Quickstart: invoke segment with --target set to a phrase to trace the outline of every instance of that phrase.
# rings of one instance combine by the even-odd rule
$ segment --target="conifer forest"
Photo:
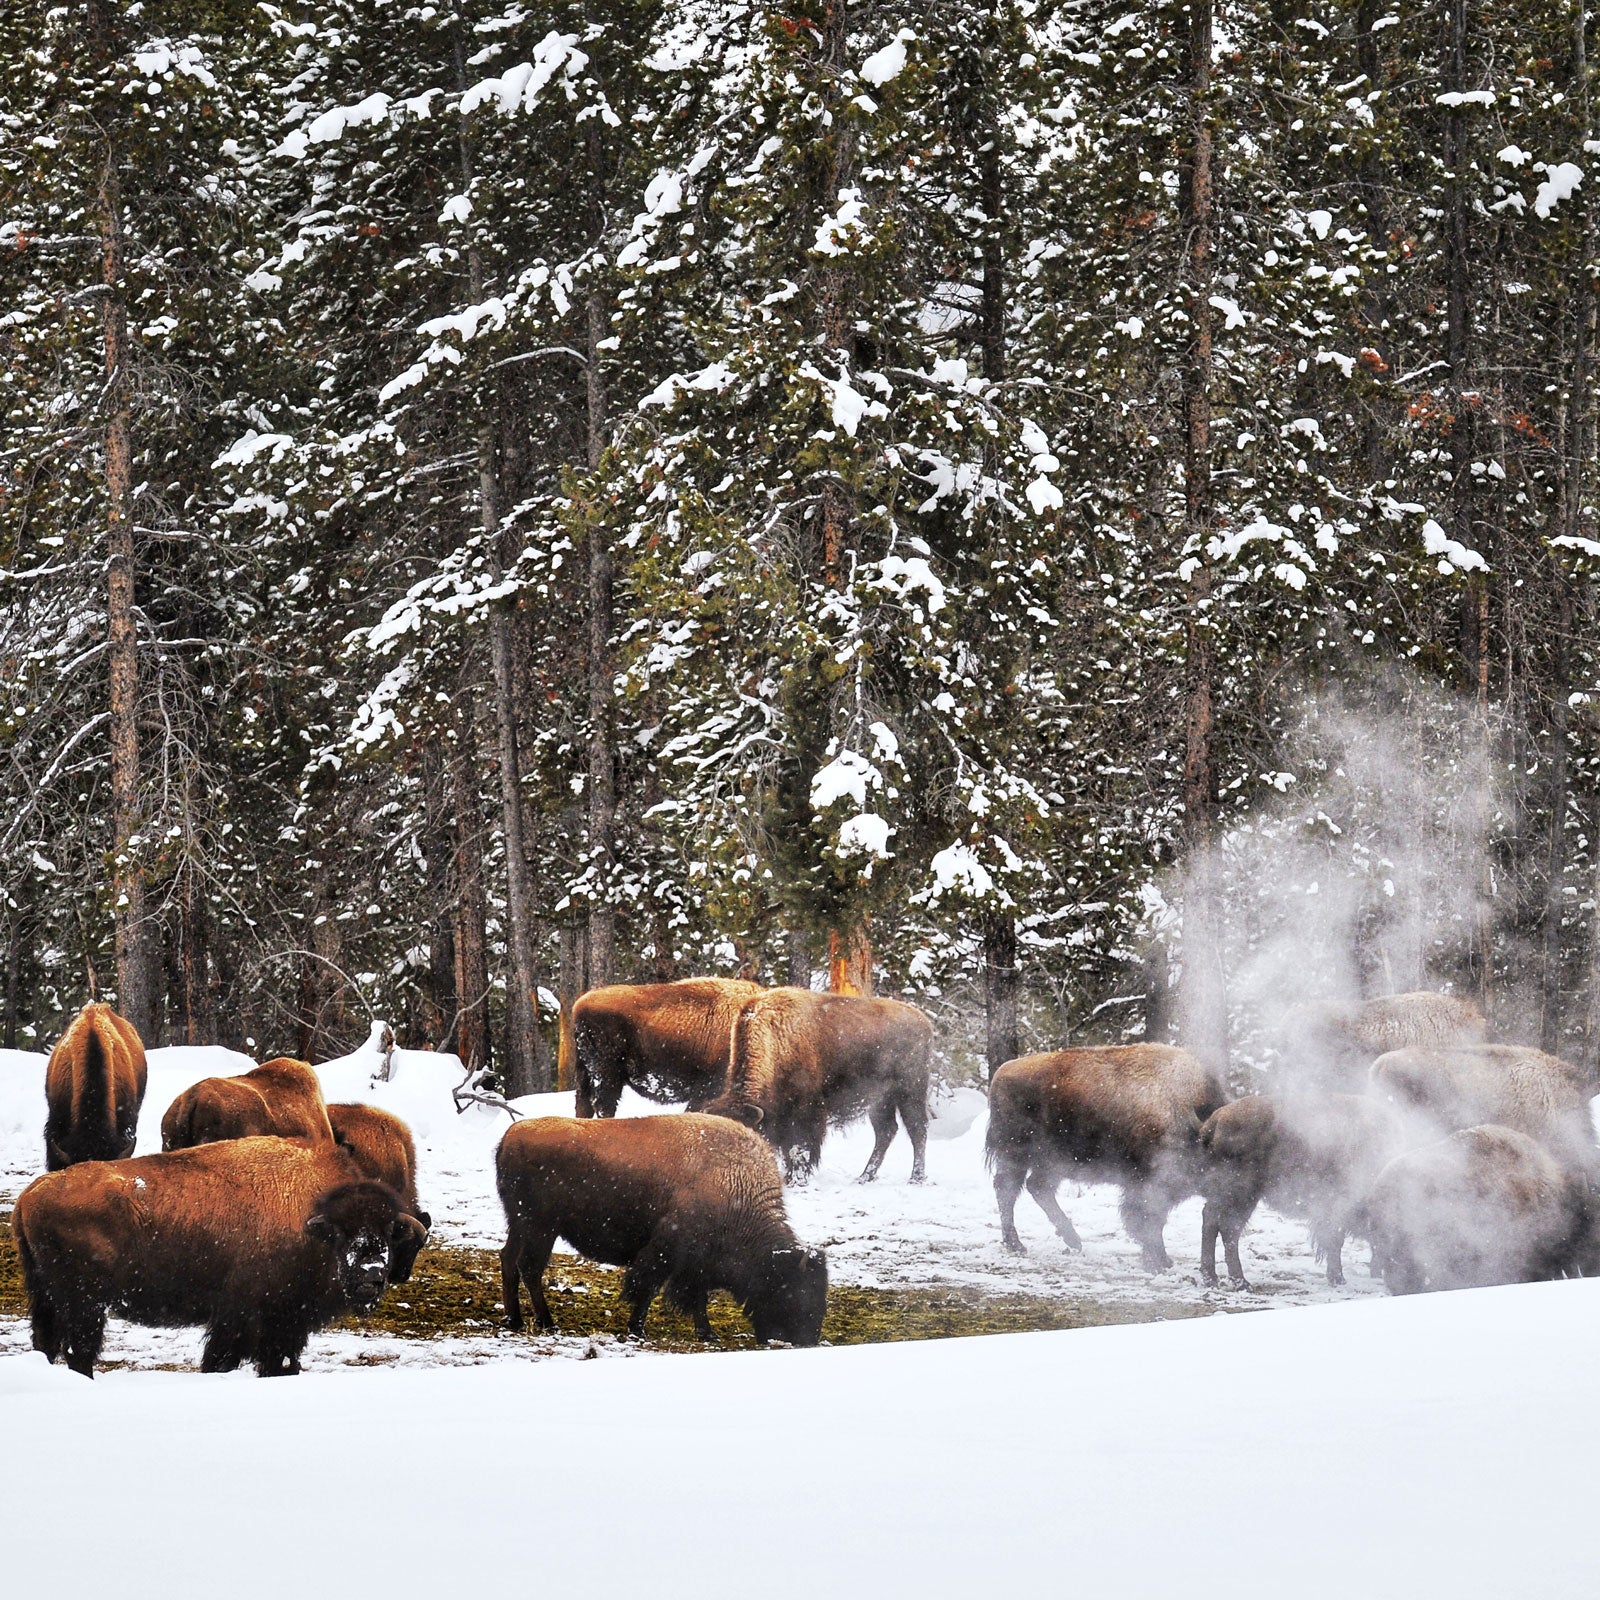
[[[593,985],[712,974],[901,996],[934,1018],[945,1076],[973,1080],[1026,1049],[1181,1038],[1248,1084],[1287,1005],[1432,987],[1473,997],[1503,1032],[1592,1067],[1600,1053],[1600,721],[1596,21],[1579,0],[1155,0],[1138,7],[1087,0],[545,0],[8,0],[0,32],[0,1046],[43,1049],[91,994],[113,1000],[145,1039],[326,1060],[387,1018],[405,1045],[455,1051],[480,1082],[514,1096],[569,1082],[571,1003]]]

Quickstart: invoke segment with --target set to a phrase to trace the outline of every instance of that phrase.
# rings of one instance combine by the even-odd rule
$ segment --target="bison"
[[[1164,1222],[1173,1205],[1196,1191],[1200,1127],[1228,1099],[1213,1076],[1192,1054],[1175,1047],[1147,1044],[1073,1049],[1022,1057],[1001,1065],[990,1085],[986,1156],[993,1171],[1005,1247],[1020,1253],[1024,1248],[1015,1225],[1015,1205],[1024,1184],[1070,1250],[1081,1250],[1081,1240],[1055,1198],[1058,1186],[1068,1174],[1123,1186],[1121,1216],[1128,1233],[1139,1244],[1146,1269],[1157,1272],[1172,1266],[1163,1241]]]
[[[898,1001],[816,993],[798,988],[771,989],[745,1004],[734,1026],[725,1091],[702,1108],[708,1113],[733,1118],[759,1130],[782,1155],[789,1177],[804,1176],[817,1165],[829,1120],[842,1121],[867,1113],[876,1142],[859,1181],[874,1180],[901,1121],[913,1147],[912,1182],[924,1181],[932,1027],[920,1009]]]
[[[573,1026],[576,1061],[575,1111],[579,1117],[614,1117],[624,1086],[658,1102],[685,1101],[694,1111],[719,1091],[726,1075],[731,1030],[742,1005],[762,992],[760,985],[741,980],[707,978],[648,985],[612,985],[588,991],[574,1004]]]
[[[1464,997],[1428,991],[1413,991],[1346,1005],[1325,1005],[1302,1008],[1290,1021],[1288,1046],[1291,1063],[1305,1086],[1341,1092],[1362,1092],[1368,1068],[1379,1055],[1402,1048],[1481,1045],[1486,1036],[1486,1020],[1476,1003]]]
[[[414,1140],[405,1122],[383,1109],[363,1103],[337,1103],[326,1107],[335,1140],[349,1150],[365,1176],[383,1183],[400,1195],[407,1210],[428,1227],[432,1218],[418,1206],[415,1176],[417,1163]]]
[[[390,1280],[403,1281],[427,1232],[391,1189],[363,1177],[348,1153],[332,1143],[255,1136],[138,1158],[82,1164],[37,1179],[17,1198],[12,1224],[29,1301],[34,1348],[92,1378],[109,1311],[146,1326],[206,1326],[202,1371],[228,1371],[249,1360],[262,1376],[296,1373],[309,1335],[345,1312],[370,1313]]]
[[[1573,1172],[1594,1172],[1596,1165],[1595,1135],[1588,1107],[1589,1088],[1579,1070],[1558,1058],[1530,1047],[1495,1045],[1449,1049],[1409,1049],[1387,1052],[1371,1066],[1370,1078],[1374,1091],[1437,1134],[1481,1124],[1506,1126],[1537,1140]]]
[[[271,1135],[329,1141],[333,1135],[319,1080],[309,1063],[288,1058],[276,1058],[241,1075],[202,1079],[175,1098],[161,1117],[162,1150],[173,1151],[224,1140]]]
[[[1232,1287],[1248,1289],[1237,1248],[1244,1228],[1262,1199],[1281,1213],[1308,1217],[1318,1259],[1325,1258],[1328,1283],[1343,1284],[1342,1249],[1354,1215],[1376,1176],[1403,1146],[1400,1119],[1388,1108],[1364,1096],[1310,1093],[1294,1097],[1246,1096],[1214,1111],[1200,1130],[1200,1189],[1205,1198],[1200,1272],[1206,1284],[1216,1285],[1216,1243],[1221,1235]]]
[[[507,1131],[497,1151],[495,1174],[509,1229],[501,1257],[506,1327],[517,1331],[524,1326],[517,1280],[525,1283],[539,1329],[555,1327],[541,1279],[558,1236],[590,1259],[627,1268],[623,1286],[630,1336],[642,1336],[650,1303],[664,1285],[673,1301],[692,1315],[698,1336],[711,1339],[706,1297],[713,1288],[725,1288],[744,1306],[758,1340],[817,1345],[826,1308],[827,1276],[824,1252],[798,1245],[787,1219],[774,1155],[756,1135],[726,1119],[690,1114],[600,1121],[548,1118],[520,1121]]]
[[[1363,1228],[1373,1243],[1375,1265],[1393,1294],[1544,1280],[1593,1268],[1595,1252],[1591,1191],[1584,1177],[1565,1168],[1531,1136],[1504,1126],[1480,1125],[1457,1131],[1445,1139],[1407,1151],[1383,1169],[1365,1203]]]
[[[135,1147],[139,1114],[146,1089],[147,1069],[144,1048],[135,1027],[103,1003],[90,1003],[76,1016],[50,1056],[45,1077],[47,1116],[44,1133],[47,1171],[58,1171],[75,1163],[129,1156]]]

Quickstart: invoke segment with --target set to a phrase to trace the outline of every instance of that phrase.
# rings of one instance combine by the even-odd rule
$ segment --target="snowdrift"
[[[1146,1326],[830,1350],[308,1375],[293,1383],[162,1373],[112,1373],[89,1383],[30,1355],[0,1360],[7,1464],[7,1568],[19,1591],[162,1597],[218,1581],[230,1596],[383,1594],[393,1600],[482,1592],[804,1597],[1053,1594],[1246,1600],[1593,1595],[1593,1560],[1584,1532],[1595,1500],[1600,1381],[1592,1356],[1600,1283],[1571,1282]],[[85,1474],[114,1458],[133,1467],[99,1483],[86,1515]]]

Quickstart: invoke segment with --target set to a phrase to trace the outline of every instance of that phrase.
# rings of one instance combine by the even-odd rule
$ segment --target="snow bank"
[[[1219,1600],[1592,1595],[1594,1561],[1584,1533],[1593,1503],[1600,1386],[1592,1356],[1600,1283],[1574,1282],[1321,1308],[1295,1314],[846,1349],[494,1366],[467,1371],[357,1371],[268,1384],[243,1375],[109,1374],[91,1384],[30,1356],[0,1361],[7,1453],[7,1564],[18,1591],[167,1598],[186,1573],[226,1573],[230,1597],[346,1595],[351,1585],[398,1600],[503,1589],[602,1594],[936,1597],[1071,1592],[1106,1600],[1177,1595]],[[105,1460],[108,1440],[135,1466],[84,1515],[84,1463]],[[265,1526],[293,1531],[264,1547]]]

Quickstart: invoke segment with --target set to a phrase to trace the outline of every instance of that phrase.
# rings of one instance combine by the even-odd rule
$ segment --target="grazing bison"
[[[1308,1006],[1294,1014],[1289,1027],[1289,1055],[1291,1066],[1307,1085],[1340,1092],[1362,1092],[1368,1067],[1381,1054],[1402,1048],[1481,1045],[1486,1036],[1486,1021],[1479,1007],[1468,998],[1427,991],[1414,991],[1347,1005]]]
[[[172,1151],[214,1142],[256,1136],[294,1137],[325,1141],[333,1137],[319,1079],[308,1063],[288,1058],[276,1058],[241,1075],[202,1079],[174,1099],[163,1115],[161,1125],[163,1151]]]
[[[1325,1258],[1328,1283],[1343,1284],[1342,1247],[1359,1205],[1379,1173],[1403,1146],[1402,1126],[1395,1113],[1368,1096],[1310,1093],[1294,1097],[1246,1096],[1214,1111],[1200,1131],[1201,1164],[1199,1186],[1205,1198],[1201,1254],[1201,1276],[1208,1285],[1216,1285],[1216,1242],[1221,1235],[1232,1287],[1248,1289],[1239,1255],[1239,1238],[1262,1199],[1281,1213],[1308,1217],[1317,1258]]]
[[[920,1009],[898,1001],[816,993],[795,987],[769,990],[744,1005],[734,1026],[725,1091],[702,1109],[755,1126],[782,1155],[790,1177],[808,1174],[819,1160],[828,1121],[843,1122],[866,1112],[875,1131],[875,1146],[860,1177],[864,1183],[875,1179],[900,1119],[913,1148],[912,1182],[924,1179],[932,1026]]]
[[[426,1226],[431,1226],[431,1217],[418,1206],[415,1178],[417,1161],[414,1140],[405,1122],[383,1109],[363,1103],[337,1103],[326,1107],[335,1141],[348,1149],[365,1176],[385,1184],[401,1196],[407,1210]]]
[[[1081,1240],[1055,1198],[1058,1186],[1068,1174],[1123,1186],[1121,1213],[1127,1232],[1140,1246],[1145,1267],[1156,1272],[1172,1266],[1163,1241],[1164,1222],[1173,1205],[1197,1190],[1198,1133],[1204,1120],[1227,1100],[1216,1080],[1190,1053],[1174,1047],[1147,1044],[1075,1049],[1023,1057],[1001,1065],[991,1081],[986,1157],[994,1171],[1004,1245],[1015,1252],[1024,1250],[1015,1225],[1015,1204],[1024,1184],[1070,1250],[1081,1250]]]
[[[1595,1137],[1588,1107],[1589,1090],[1578,1068],[1529,1046],[1481,1045],[1454,1049],[1409,1049],[1387,1052],[1372,1065],[1370,1077],[1374,1091],[1434,1132],[1443,1133],[1480,1124],[1506,1126],[1537,1140],[1574,1173],[1595,1171],[1597,1161]]]
[[[330,1142],[252,1137],[140,1158],[82,1164],[36,1179],[16,1201],[12,1224],[30,1304],[34,1348],[92,1377],[109,1311],[146,1326],[205,1325],[202,1371],[225,1371],[251,1360],[262,1376],[297,1372],[308,1335],[348,1311],[370,1312],[391,1279],[404,1279],[426,1232],[389,1188],[361,1177],[349,1154]]]
[[[115,1159],[130,1155],[135,1147],[139,1114],[146,1088],[147,1070],[143,1045],[133,1025],[102,1003],[91,1003],[77,1015],[51,1054],[46,1069],[47,1120],[45,1126],[46,1169],[54,1172],[78,1162]]]
[[[1593,1221],[1590,1190],[1583,1178],[1562,1167],[1536,1140],[1508,1127],[1485,1125],[1460,1130],[1441,1141],[1410,1150],[1386,1166],[1366,1200],[1363,1227],[1373,1243],[1375,1265],[1393,1294],[1544,1280],[1593,1266]]]
[[[658,1102],[685,1101],[695,1111],[720,1090],[726,1074],[731,1030],[742,1005],[762,992],[760,985],[740,980],[707,978],[648,985],[612,985],[587,992],[573,1006],[573,1027],[576,1056],[576,1112],[579,1117],[613,1117],[625,1085]]]
[[[726,1119],[691,1114],[599,1121],[547,1118],[517,1122],[504,1136],[496,1157],[497,1184],[509,1228],[501,1259],[506,1325],[514,1331],[524,1326],[517,1279],[525,1283],[539,1329],[554,1328],[541,1279],[558,1236],[592,1260],[627,1267],[623,1292],[630,1305],[629,1334],[642,1336],[650,1303],[665,1284],[673,1301],[692,1315],[700,1338],[714,1337],[706,1314],[709,1291],[724,1287],[744,1306],[758,1340],[817,1345],[826,1305],[827,1275],[824,1253],[798,1244],[786,1218],[779,1174],[772,1153],[758,1137]]]

